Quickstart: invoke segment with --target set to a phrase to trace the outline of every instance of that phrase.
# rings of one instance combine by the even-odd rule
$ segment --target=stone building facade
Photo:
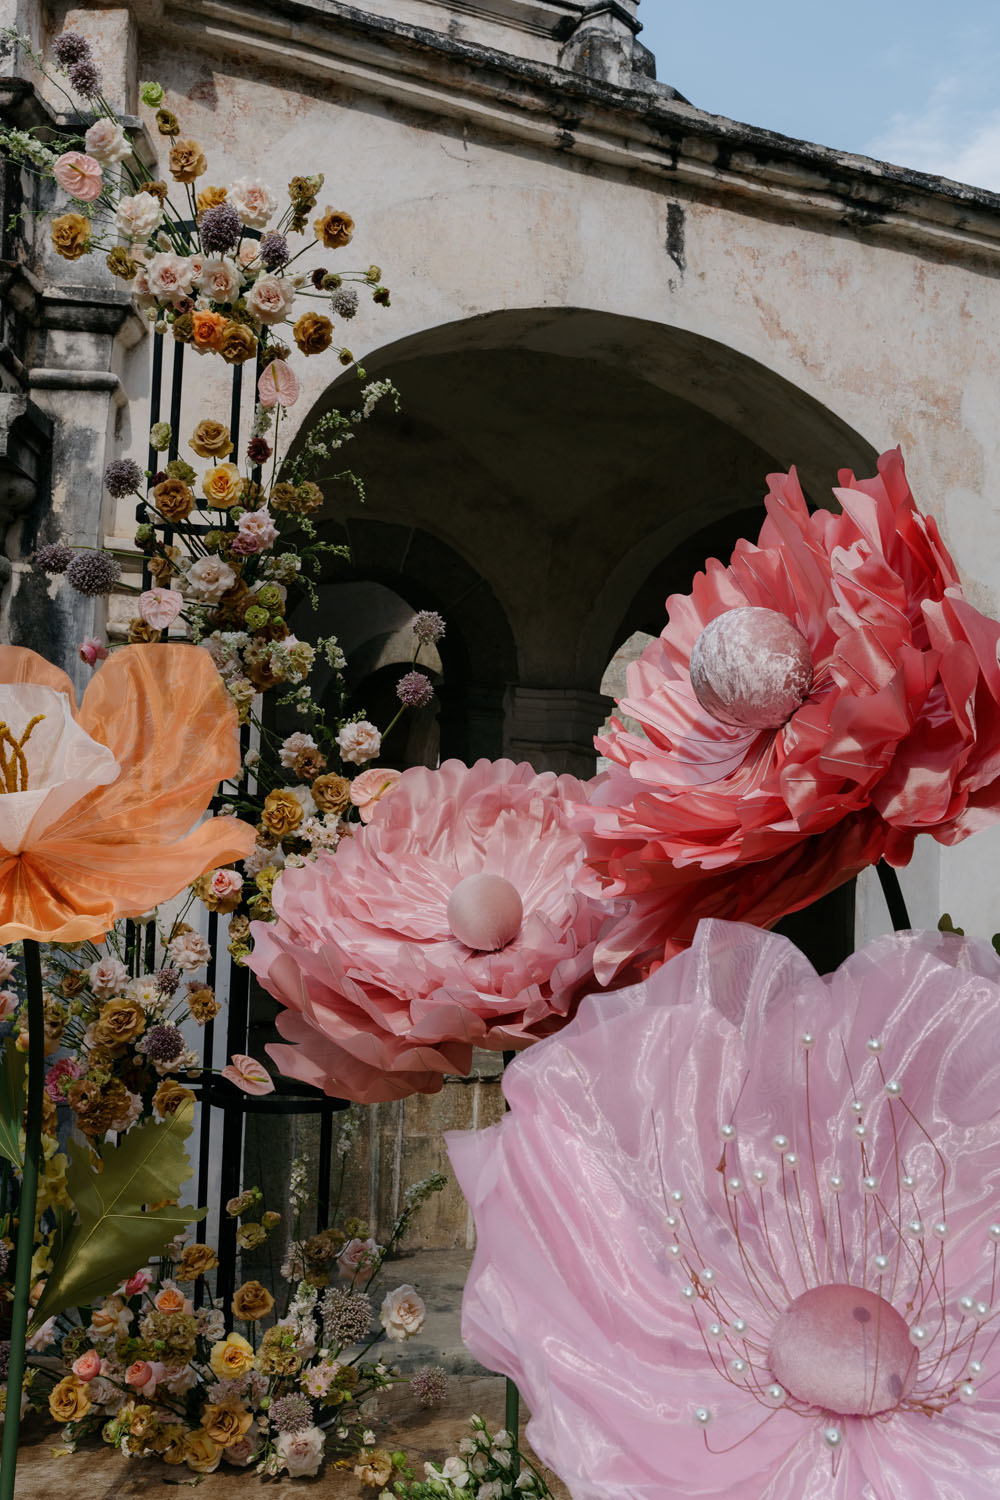
[[[505,754],[589,775],[607,692],[632,636],[659,632],[665,596],[759,522],[766,473],[796,463],[811,500],[826,505],[839,467],[870,471],[876,452],[900,442],[917,497],[937,518],[978,607],[1000,608],[1000,426],[993,415],[1000,381],[1000,196],[806,143],[702,112],[661,80],[641,39],[639,0],[365,0],[136,0],[130,5],[0,0],[0,15],[43,44],[66,25],[85,32],[99,48],[115,104],[134,112],[139,78],[161,80],[186,132],[210,146],[214,182],[256,172],[280,187],[294,171],[324,171],[330,199],[355,215],[354,261],[379,263],[393,296],[389,310],[363,305],[349,336],[370,377],[391,376],[402,394],[402,415],[380,414],[351,450],[368,497],[330,496],[331,529],[349,534],[356,566],[323,586],[324,627],[347,637],[359,694],[374,694],[405,646],[411,609],[438,608],[447,618],[436,725],[423,725],[406,750],[411,759]],[[147,329],[96,263],[52,264],[42,241],[5,229],[0,262],[0,510],[8,533],[3,618],[9,635],[67,661],[79,636],[104,622],[51,600],[21,559],[43,537],[126,545],[128,518],[102,508],[100,473],[110,455],[144,455],[145,423],[125,398],[142,396],[148,361]],[[929,843],[903,878],[915,920],[932,924],[944,909],[978,932],[1000,928],[1000,906],[986,872],[1000,839],[984,835],[950,852]],[[382,1108],[368,1159],[385,1220],[394,1191],[437,1152],[438,1117],[423,1102]],[[6,120],[35,122],[59,105],[2,62],[0,107]],[[496,1116],[496,1082],[455,1083],[440,1110],[455,1122]],[[317,376],[296,409],[302,428],[353,393],[350,377],[324,387]],[[877,891],[862,882],[857,917],[863,934],[886,925]],[[213,396],[207,367],[186,384],[186,410],[196,420]],[[432,1234],[464,1236],[454,1201]],[[7,173],[3,222],[26,184]]]

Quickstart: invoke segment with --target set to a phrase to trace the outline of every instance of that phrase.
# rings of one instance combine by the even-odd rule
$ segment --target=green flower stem
[[[40,952],[38,942],[25,940],[23,946],[27,992],[29,1045],[25,1153],[21,1185],[5,1419],[0,1457],[0,1500],[13,1500],[20,1418],[21,1397],[26,1359],[25,1341],[29,1312],[37,1191],[41,1153],[42,1102],[44,1075],[44,1015]]]

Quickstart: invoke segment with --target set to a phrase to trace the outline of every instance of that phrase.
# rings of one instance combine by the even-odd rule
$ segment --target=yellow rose
[[[49,1411],[54,1420],[65,1423],[78,1420],[87,1414],[91,1407],[91,1401],[88,1384],[69,1374],[55,1385],[49,1395]]]
[[[217,508],[228,509],[242,497],[243,483],[236,465],[230,462],[214,465],[205,474],[202,481],[202,490],[211,505]]]
[[[210,1353],[210,1367],[218,1380],[239,1378],[254,1368],[256,1364],[253,1348],[245,1338],[236,1333],[230,1333],[225,1340],[214,1344]]]
[[[219,1446],[225,1448],[239,1441],[249,1429],[253,1421],[253,1417],[250,1411],[238,1401],[230,1400],[206,1405],[202,1413],[202,1421],[205,1433]]]
[[[183,1445],[184,1461],[192,1471],[200,1473],[211,1473],[219,1466],[223,1449],[204,1431],[198,1430],[185,1436]]]

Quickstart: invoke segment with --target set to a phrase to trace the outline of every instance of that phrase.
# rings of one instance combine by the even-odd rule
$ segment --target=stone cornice
[[[535,147],[645,177],[752,212],[792,214],[966,256],[974,252],[994,260],[1000,252],[1000,195],[806,142],[699,111],[657,84],[627,89],[365,13],[338,0],[170,0],[137,0],[135,12],[161,45],[165,33],[187,47],[246,58],[267,69],[320,80]]]

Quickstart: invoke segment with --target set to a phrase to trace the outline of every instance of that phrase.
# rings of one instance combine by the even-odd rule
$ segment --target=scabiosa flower
[[[427,705],[432,701],[434,694],[433,684],[423,672],[412,671],[405,674],[397,683],[396,694],[403,707],[419,708]]]
[[[582,898],[571,883],[584,851],[570,821],[572,804],[585,790],[573,777],[535,772],[529,765],[481,761],[471,768],[452,760],[435,770],[418,767],[403,772],[390,795],[378,800],[371,819],[329,853],[283,874],[272,895],[277,922],[253,924],[254,951],[249,963],[265,988],[286,1006],[276,1019],[279,1032],[291,1044],[268,1047],[281,1072],[364,1103],[439,1090],[446,1073],[468,1073],[473,1045],[500,1050],[526,1046],[565,1024],[585,988],[592,987],[592,955],[611,908]]]
[[[641,736],[616,719],[596,744],[613,764],[579,815],[588,846],[585,889],[633,899],[622,924],[597,954],[596,975],[604,982],[631,958],[646,968],[689,941],[699,915],[737,918],[767,925],[813,901],[882,857],[897,867],[908,862],[920,831],[950,845],[1000,818],[1000,626],[971,608],[933,520],[918,513],[898,450],[881,455],[876,478],[860,481],[844,470],[835,493],[843,513],[809,512],[794,474],[770,476],[766,519],[757,544],[739,541],[728,566],[711,559],[688,595],[667,600],[668,624],[630,668],[622,710],[641,724]]]
[[[82,594],[93,597],[105,595],[111,592],[121,575],[121,566],[111,554],[103,551],[85,551],[77,554],[66,570],[66,577],[71,586]]]
[[[311,1426],[313,1418],[311,1404],[305,1396],[293,1392],[274,1401],[269,1408],[269,1415],[272,1426],[279,1432],[286,1433],[300,1432]]]
[[[448,1385],[448,1377],[444,1367],[425,1365],[418,1368],[411,1378],[410,1384],[411,1390],[421,1407],[430,1408],[441,1404],[447,1399]]]
[[[136,462],[130,459],[116,459],[107,465],[104,475],[104,483],[110,494],[115,498],[122,498],[130,493],[141,494],[146,475]]]
[[[100,93],[103,81],[100,67],[88,56],[80,59],[69,68],[68,77],[71,87],[84,98],[91,99]]]
[[[358,309],[359,299],[357,290],[352,286],[342,286],[333,292],[331,296],[331,306],[334,313],[345,320],[353,319]]]
[[[286,237],[282,234],[274,232],[263,235],[259,245],[259,255],[264,268],[269,272],[276,271],[288,263],[290,257],[290,253]]]
[[[696,1491],[707,1500],[797,1500],[803,1496],[890,1500],[949,1495],[991,1500],[1000,1485],[1000,1392],[983,1367],[998,1327],[1000,1127],[995,1016],[1000,1002],[1000,963],[989,945],[935,933],[897,935],[874,942],[822,980],[788,941],[742,925],[707,922],[690,948],[642,984],[585,1002],[573,1027],[516,1062],[504,1077],[511,1113],[493,1130],[450,1137],[451,1156],[478,1223],[477,1251],[463,1306],[463,1338],[478,1360],[515,1378],[534,1414],[528,1438],[579,1500],[664,1500]]]
[[[183,1035],[179,1028],[173,1025],[165,1023],[151,1028],[137,1046],[154,1064],[170,1066],[178,1059],[185,1049],[185,1043]]]
[[[411,626],[413,633],[420,642],[426,644],[434,644],[444,637],[446,630],[445,619],[437,611],[422,610],[415,615]]]
[[[91,47],[89,41],[80,34],[72,32],[64,32],[54,39],[52,46],[53,56],[58,66],[68,68],[79,62],[91,59]]]
[[[32,559],[34,565],[44,572],[50,574],[64,574],[76,555],[74,549],[60,542],[44,545],[36,550]]]
[[[223,254],[234,249],[238,244],[242,234],[243,226],[237,210],[229,202],[225,202],[206,210],[201,219],[200,230],[202,247],[205,252],[211,254]]]
[[[370,1331],[373,1313],[371,1301],[366,1293],[331,1287],[324,1295],[320,1307],[326,1339],[334,1346],[345,1346],[359,1343],[366,1339]]]
[[[156,989],[164,996],[169,996],[175,993],[181,981],[181,971],[176,965],[164,965],[155,976]]]

